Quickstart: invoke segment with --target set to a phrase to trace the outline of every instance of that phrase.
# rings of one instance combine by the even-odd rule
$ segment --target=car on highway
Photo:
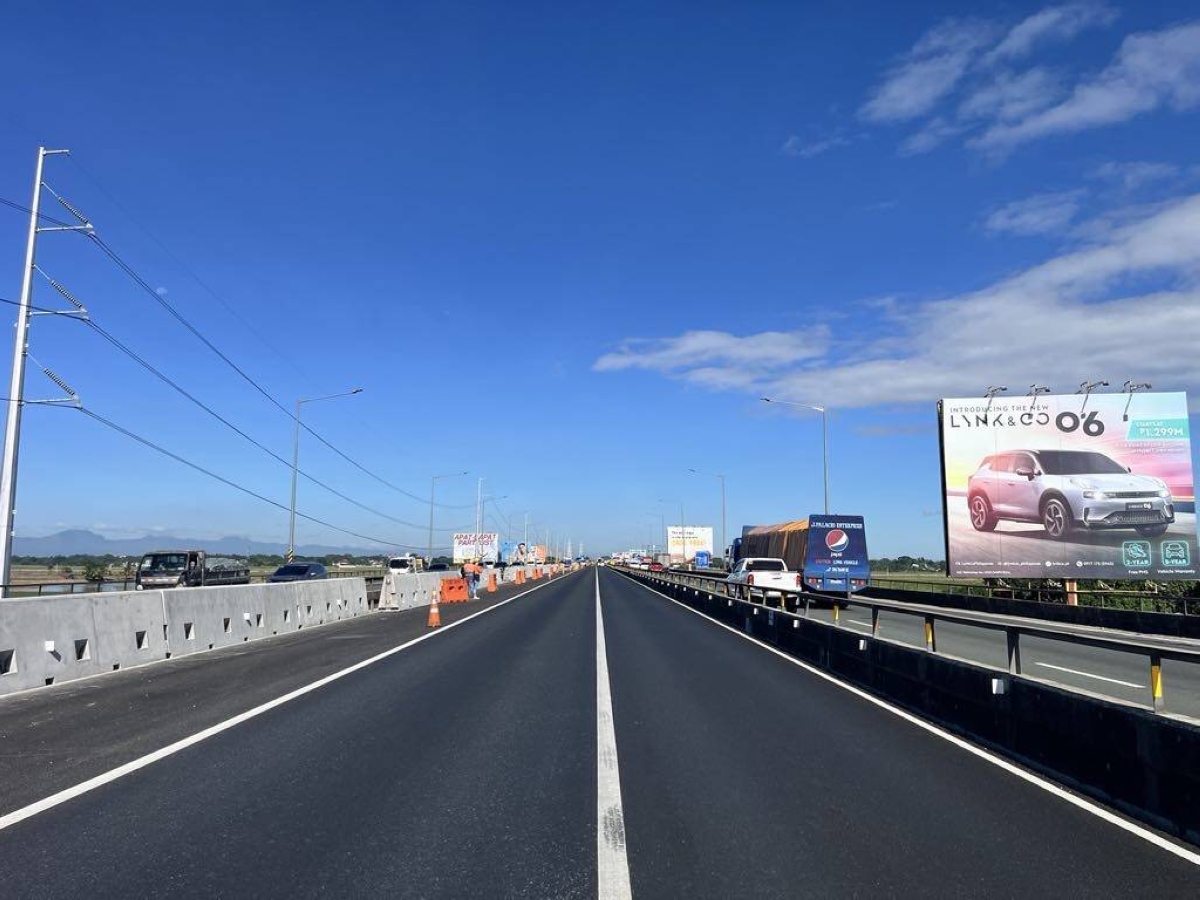
[[[448,571],[449,566],[445,563],[434,563],[429,566],[427,571],[433,572],[438,571]]]
[[[407,555],[391,557],[388,561],[387,568],[390,573],[399,574],[406,574],[419,573],[423,568],[423,558],[411,555]]]
[[[802,589],[802,578],[801,573],[790,571],[783,559],[759,557],[750,557],[739,560],[726,578],[726,583],[732,586],[731,592],[735,595],[747,600],[774,598],[783,598],[783,591],[796,591]]]
[[[972,527],[979,532],[993,532],[1000,520],[1040,523],[1048,536],[1055,540],[1067,540],[1075,529],[1133,529],[1146,538],[1163,535],[1175,520],[1174,500],[1164,480],[1135,473],[1104,454],[1094,451],[1017,449],[985,457],[974,474],[968,478],[967,503]]]
[[[655,561],[649,564],[649,571],[654,572],[662,572],[665,570],[665,566],[661,562]]]
[[[324,579],[328,577],[327,570],[323,564],[312,562],[293,561],[278,568],[268,579],[270,583],[282,583]]]

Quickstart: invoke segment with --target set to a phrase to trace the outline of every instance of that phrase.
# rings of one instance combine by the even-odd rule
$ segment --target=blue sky
[[[146,3],[85,7],[18,2],[0,49],[0,197],[27,204],[37,142],[73,150],[50,163],[46,181],[86,213],[106,242],[281,402],[363,386],[361,396],[306,407],[305,420],[374,473],[423,497],[431,473],[472,472],[440,483],[439,528],[471,527],[477,476],[515,527],[529,517],[598,551],[642,544],[657,531],[659,515],[717,524],[717,481],[686,474],[690,466],[728,475],[729,528],[802,516],[821,507],[820,416],[779,413],[756,400],[764,394],[831,406],[832,506],[869,517],[872,553],[942,555],[935,399],[1039,382],[1068,392],[1086,378],[1151,380],[1158,388],[1196,390],[1200,227],[1200,15],[1187,3],[844,3],[815,10],[804,4],[535,4],[393,3],[210,5],[201,10]],[[66,409],[31,408],[26,412],[16,532],[23,535],[81,526],[120,536],[158,530],[285,541],[287,514],[212,482]],[[74,386],[88,407],[284,504],[289,470],[210,419],[75,322],[37,318],[30,352]],[[43,235],[38,262],[86,304],[98,322],[275,452],[290,455],[292,423],[186,332],[79,235]],[[301,448],[301,467],[392,519],[381,518],[301,482],[300,509],[344,528],[397,543],[424,545],[428,506],[383,486],[309,439]],[[0,208],[0,297],[17,298],[26,222]],[[299,542],[364,543],[306,522]],[[31,366],[28,397],[54,397],[55,388]]]

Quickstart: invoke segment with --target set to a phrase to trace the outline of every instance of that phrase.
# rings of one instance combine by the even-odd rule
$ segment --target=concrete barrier
[[[641,572],[628,574],[653,588],[811,664],[1064,781],[1132,815],[1196,844],[1200,839],[1200,726],[1121,703],[1083,694],[977,664],[965,662],[845,629],[822,621],[670,583]]]
[[[48,596],[0,601],[0,695],[82,678],[131,666],[232,645],[368,613],[366,586],[362,577],[304,582]]]
[[[412,574],[402,573],[389,573],[384,576],[378,604],[378,609],[397,611],[429,605],[433,593],[440,585],[442,579],[459,578],[458,567],[450,570]],[[489,577],[494,573],[498,584],[519,583],[518,572],[529,573],[533,571],[533,566],[510,566],[503,569],[485,569],[480,584],[480,592],[484,591]]]

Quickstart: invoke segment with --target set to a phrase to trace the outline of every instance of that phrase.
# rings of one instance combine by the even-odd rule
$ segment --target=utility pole
[[[354,395],[362,392],[362,388],[355,388],[349,391],[321,397],[297,400],[295,406],[294,446],[291,485],[291,493],[289,527],[289,541],[286,559],[289,563],[295,558],[295,530],[299,444],[301,423],[300,419],[301,405],[307,403],[316,402]]]
[[[28,343],[28,328],[32,299],[33,277],[35,269],[39,214],[45,157],[52,155],[67,154],[68,150],[50,150],[39,146],[36,161],[26,253],[15,333],[8,413],[5,430],[2,467],[0,471],[0,507],[3,517],[3,533],[0,539],[0,596],[7,596],[12,574],[11,558],[14,527],[16,485],[26,359]],[[77,229],[72,225],[71,230],[91,230],[91,225]]]

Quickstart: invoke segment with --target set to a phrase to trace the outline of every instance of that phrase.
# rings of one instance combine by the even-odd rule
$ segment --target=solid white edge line
[[[631,891],[615,729],[597,568],[595,575],[597,745],[597,875],[599,900],[631,900]]]
[[[724,629],[829,682],[865,700],[1043,790],[1194,865],[1200,866],[1200,854],[1138,824],[1125,819],[1111,811],[1065,789],[945,730],[788,654],[682,603],[622,573],[618,573],[640,587],[663,598],[713,624]]]
[[[457,627],[557,581],[548,580],[542,583],[484,609],[333,673],[161,748],[0,817],[0,831],[139,770],[309,693],[424,641]]]
[[[1149,685],[1143,685],[1094,674],[1049,663],[1035,662],[1034,665],[1052,669],[1080,676],[1099,680],[1128,687],[1133,689],[1148,690]]]

